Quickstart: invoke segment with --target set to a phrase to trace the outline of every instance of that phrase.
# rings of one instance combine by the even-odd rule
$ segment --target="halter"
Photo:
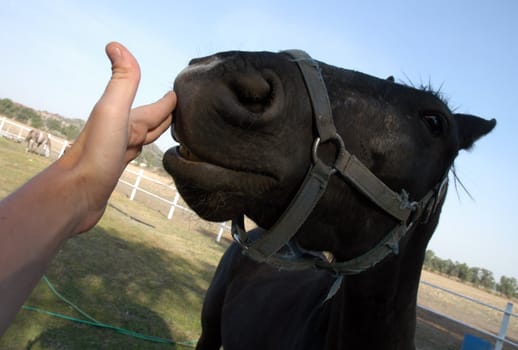
[[[448,180],[447,171],[439,183],[418,202],[410,202],[408,191],[402,190],[399,194],[393,191],[378,178],[360,161],[346,150],[342,138],[337,133],[327,92],[318,63],[303,51],[297,50],[283,51],[296,62],[303,77],[311,102],[317,133],[312,150],[312,163],[301,186],[289,205],[273,227],[255,240],[251,240],[244,226],[244,215],[232,220],[232,234],[235,240],[243,248],[243,253],[258,262],[265,262],[282,269],[297,270],[312,268],[325,269],[340,275],[357,274],[370,268],[392,253],[397,255],[399,251],[399,241],[419,222],[427,222],[445,196]],[[343,180],[349,183],[387,213],[399,222],[384,238],[369,251],[353,259],[342,262],[331,262],[324,259],[306,258],[290,241],[311,213],[326,190],[329,181],[332,175],[337,175]],[[324,163],[318,156],[319,146],[326,143],[333,143],[337,149],[335,163],[330,165]],[[289,246],[290,254],[279,254],[281,250],[285,251]]]

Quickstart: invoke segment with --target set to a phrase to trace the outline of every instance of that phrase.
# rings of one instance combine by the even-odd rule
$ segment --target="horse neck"
[[[414,342],[417,292],[426,245],[435,227],[420,225],[411,235],[404,247],[397,256],[391,256],[373,268],[360,274],[346,277],[339,291],[327,305],[327,312],[328,332],[326,349],[340,349],[359,348],[384,350],[393,349],[415,349]]]

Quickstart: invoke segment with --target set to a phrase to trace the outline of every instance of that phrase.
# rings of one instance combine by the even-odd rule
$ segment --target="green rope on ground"
[[[124,335],[130,336],[135,338],[158,343],[162,343],[194,348],[196,344],[196,341],[177,342],[170,339],[147,335],[122,328],[101,322],[89,315],[58,292],[45,275],[43,279],[51,291],[61,300],[70,306],[80,314],[88,319],[88,320],[77,318],[31,306],[25,305],[21,307],[26,310],[38,312],[50,316],[63,319],[74,322],[112,330]]]
[[[49,289],[60,299],[66,303],[79,313],[88,319],[94,322],[95,323],[102,323],[97,320],[82,310],[70,301],[57,291],[45,275],[44,274],[43,279],[46,283]]]

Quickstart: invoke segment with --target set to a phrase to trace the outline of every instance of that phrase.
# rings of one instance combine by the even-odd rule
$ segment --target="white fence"
[[[420,304],[418,304],[418,307],[466,327],[470,328],[495,340],[493,350],[502,350],[504,344],[510,345],[518,349],[518,344],[506,338],[507,331],[512,317],[518,318],[518,314],[513,313],[513,304],[509,301],[504,309],[481,301],[476,299],[436,285],[426,281],[420,280],[421,284],[449,294],[457,298],[463,299],[475,304],[480,305],[488,309],[496,311],[502,315],[501,321],[498,334],[492,332],[470,324],[468,324],[452,316],[442,313]]]
[[[180,210],[195,215],[193,211],[188,208],[181,200],[180,196],[176,188],[172,183],[168,184],[147,175],[145,169],[132,169],[128,166],[125,170],[119,181],[119,185],[123,185],[130,189],[130,193],[128,195],[130,200],[136,200],[138,194],[143,195],[154,200],[162,203],[168,207],[167,214],[167,219],[172,219],[176,210]],[[216,241],[220,241],[224,232],[230,230],[230,227],[225,223],[220,223],[217,235]],[[161,195],[156,194],[157,192]]]
[[[30,130],[35,129],[18,122],[12,120],[5,117],[0,117],[0,136],[7,137],[5,138],[11,139],[17,142],[23,142]],[[70,144],[69,141],[49,134],[50,141],[51,145],[50,149],[49,156],[56,159],[60,157],[65,152],[67,148]]]

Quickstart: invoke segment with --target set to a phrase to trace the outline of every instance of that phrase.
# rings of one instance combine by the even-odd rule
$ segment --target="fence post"
[[[65,152],[66,149],[68,145],[68,140],[65,140],[63,143],[63,144],[59,153],[58,158],[61,158]]]
[[[18,140],[23,140],[26,138],[22,136],[22,132],[25,128],[21,126],[17,126],[19,127],[19,131],[18,136],[17,135]]]
[[[499,335],[495,343],[495,350],[502,350],[504,340],[505,340],[506,333],[508,326],[510,317],[512,313],[513,304],[509,302],[508,302],[506,307],[502,321]]]
[[[178,192],[176,192],[176,194],[170,209],[168,215],[168,219],[170,219],[172,218],[180,196]]]
[[[135,196],[139,186],[141,180],[144,172],[143,168],[142,170],[141,168],[138,174],[135,182],[133,186],[133,189],[130,196],[130,200],[134,200]]]
[[[221,224],[220,222],[220,227],[218,233],[216,241],[219,242],[220,242],[223,234],[226,228],[225,223],[226,222],[222,222]]]
[[[42,147],[42,151],[41,151],[45,157],[51,157],[51,147],[48,146],[48,144],[46,144]],[[50,134],[51,133],[47,133],[47,135],[49,138],[49,142],[52,143],[52,138]]]

